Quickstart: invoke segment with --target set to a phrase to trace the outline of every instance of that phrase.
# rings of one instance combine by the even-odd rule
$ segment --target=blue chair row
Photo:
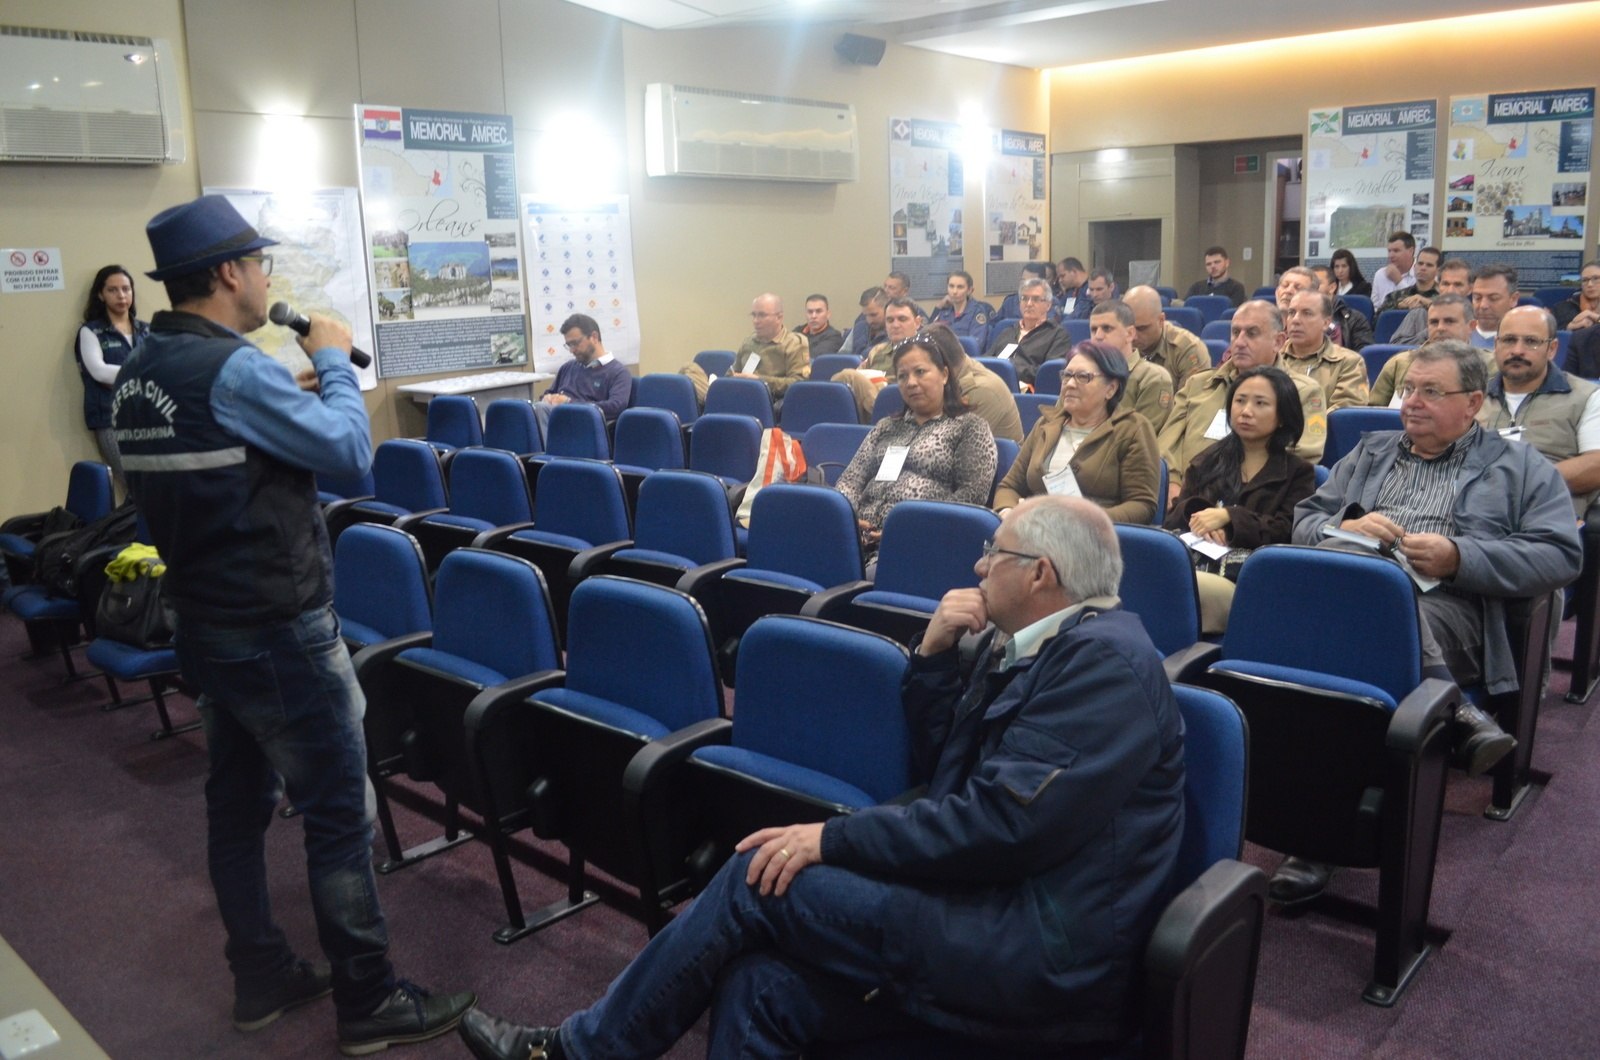
[[[70,468],[66,494],[62,507],[83,524],[95,522],[109,513],[113,506],[113,483],[109,466],[95,461],[77,461]],[[32,580],[32,565],[35,548],[42,534],[47,511],[13,516],[0,525],[0,556],[4,557],[8,578],[13,587],[25,585]]]

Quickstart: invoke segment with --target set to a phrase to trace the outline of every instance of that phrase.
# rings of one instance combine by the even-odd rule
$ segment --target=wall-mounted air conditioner
[[[186,151],[173,53],[165,41],[141,37],[0,25],[0,161],[126,163],[182,162]]]
[[[858,179],[858,135],[854,107],[846,104],[655,83],[645,86],[646,172],[653,177],[678,175],[786,181],[841,182]]]

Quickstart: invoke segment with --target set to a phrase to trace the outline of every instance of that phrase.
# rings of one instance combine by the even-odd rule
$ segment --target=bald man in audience
[[[1172,378],[1175,395],[1197,373],[1211,371],[1212,365],[1208,348],[1196,335],[1166,320],[1159,293],[1152,287],[1141,285],[1130,289],[1123,300],[1134,313],[1133,345],[1146,361],[1166,370]]]
[[[805,379],[809,376],[809,347],[805,337],[784,327],[783,304],[779,295],[768,293],[759,296],[752,302],[751,317],[754,332],[738,348],[729,377],[757,379],[765,383],[771,395],[775,412],[791,383]],[[689,377],[694,385],[698,403],[702,408],[712,379],[698,363],[692,362],[680,369],[680,373]]]
[[[1327,410],[1367,404],[1369,390],[1364,359],[1353,351],[1333,344],[1326,334],[1332,311],[1332,299],[1321,291],[1309,290],[1294,294],[1287,313],[1283,365],[1288,372],[1310,377],[1323,386],[1327,399]]]
[[[1468,299],[1468,321],[1473,320],[1470,310],[1471,266],[1463,259],[1446,259],[1440,266],[1436,282],[1437,293],[1434,298],[1447,294],[1459,295]],[[1430,329],[1427,307],[1423,306],[1411,310],[1388,340],[1392,344],[1416,346],[1429,340]],[[1470,329],[1469,338],[1462,341],[1470,341]]]
[[[1326,395],[1321,385],[1309,377],[1289,370],[1281,354],[1284,326],[1281,312],[1271,303],[1253,299],[1239,308],[1230,322],[1231,340],[1227,357],[1218,368],[1193,376],[1175,396],[1172,408],[1157,440],[1169,471],[1169,504],[1181,490],[1183,477],[1193,460],[1229,433],[1226,404],[1228,388],[1239,373],[1258,365],[1273,365],[1287,371],[1301,398],[1305,424],[1299,443],[1290,450],[1313,465],[1321,460],[1326,434]]]
[[[919,328],[913,303],[904,297],[882,301],[881,306],[886,338],[868,351],[859,368],[841,370],[832,377],[832,381],[842,383],[850,388],[855,399],[862,424],[869,423],[877,396],[886,383],[891,383],[894,369],[892,351],[897,343],[913,336]],[[880,304],[876,297],[873,304]]]
[[[1470,344],[1470,337],[1473,327],[1473,316],[1469,299],[1462,293],[1437,294],[1424,310],[1428,324],[1427,342],[1452,340]],[[1371,389],[1368,400],[1369,406],[1400,408],[1398,390],[1410,365],[1413,355],[1413,350],[1402,350],[1393,355],[1383,366]],[[1492,374],[1497,367],[1493,350],[1479,350],[1487,371]]]
[[[1120,299],[1112,299],[1095,306],[1090,317],[1091,338],[1109,345],[1121,352],[1129,365],[1129,375],[1121,405],[1143,414],[1155,431],[1159,431],[1164,424],[1171,407],[1174,390],[1171,376],[1166,369],[1145,360],[1134,344],[1134,312]]]

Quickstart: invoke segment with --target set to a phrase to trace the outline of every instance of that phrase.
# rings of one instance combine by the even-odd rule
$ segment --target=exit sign
[[[1247,174],[1260,172],[1260,157],[1257,153],[1248,155],[1235,155],[1233,168],[1234,174]]]

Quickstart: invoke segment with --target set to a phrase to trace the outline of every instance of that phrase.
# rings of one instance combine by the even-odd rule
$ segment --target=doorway
[[[1092,221],[1088,223],[1091,260],[1095,267],[1104,268],[1111,272],[1119,291],[1126,291],[1130,285],[1129,262],[1159,261],[1161,254],[1161,219],[1139,219],[1138,220]]]
[[[1298,154],[1270,154],[1267,159],[1269,178],[1266,184],[1266,228],[1264,246],[1270,248],[1270,255],[1264,265],[1263,286],[1273,286],[1282,270],[1302,263],[1303,194],[1302,159]],[[1306,255],[1306,261],[1326,254],[1328,249],[1319,247]]]

